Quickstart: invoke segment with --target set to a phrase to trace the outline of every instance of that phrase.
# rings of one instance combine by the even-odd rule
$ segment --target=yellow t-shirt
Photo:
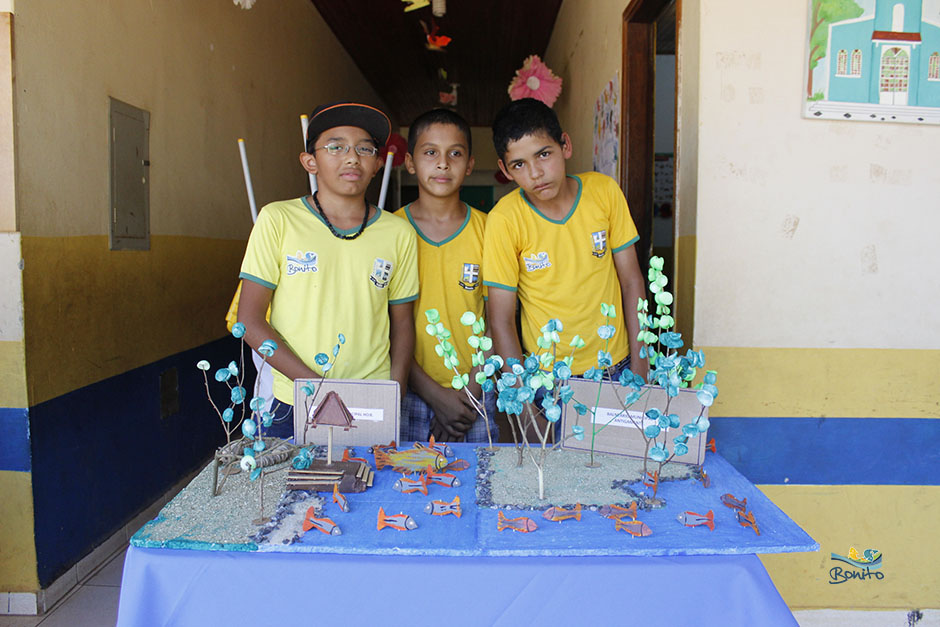
[[[330,355],[340,332],[347,338],[333,368],[327,373],[330,378],[387,379],[390,374],[388,305],[417,300],[418,280],[415,234],[406,221],[378,209],[360,236],[352,240],[342,240],[331,234],[322,218],[307,202],[305,198],[270,203],[263,208],[251,233],[239,277],[244,280],[254,281],[273,290],[270,321],[296,355],[315,371],[321,371],[313,359],[320,352]],[[293,384],[289,378],[274,369],[274,396],[283,402],[293,404]],[[336,230],[344,234],[354,233],[358,229]]]
[[[475,351],[466,343],[472,332],[470,328],[461,324],[460,319],[464,312],[471,311],[479,318],[484,315],[484,294],[480,271],[483,253],[483,237],[486,214],[468,206],[465,222],[453,235],[442,241],[434,241],[425,236],[413,219],[407,205],[394,214],[410,221],[418,236],[418,265],[420,281],[420,294],[414,308],[416,333],[415,358],[423,370],[440,385],[449,388],[455,372],[444,368],[443,359],[434,351],[438,340],[426,333],[427,319],[424,312],[429,309],[438,309],[442,323],[453,333],[450,341],[454,346],[460,361],[459,372],[469,372],[471,368],[471,354]]]
[[[522,305],[523,348],[527,353],[538,350],[536,341],[548,319],[557,318],[564,324],[558,356],[570,355],[569,343],[576,333],[586,341],[586,347],[576,350],[571,372],[581,374],[596,364],[598,351],[604,349],[605,341],[598,336],[597,328],[605,322],[600,310],[601,302],[616,306],[617,317],[610,322],[617,328],[607,348],[615,365],[630,352],[624,324],[624,315],[636,315],[635,304],[627,312],[623,311],[620,283],[613,260],[613,254],[635,243],[639,238],[623,194],[614,180],[605,175],[589,172],[574,177],[578,182],[579,190],[570,212],[564,219],[557,221],[545,217],[528,200],[521,189],[502,198],[489,214],[485,236],[483,269],[486,286],[517,291]]]

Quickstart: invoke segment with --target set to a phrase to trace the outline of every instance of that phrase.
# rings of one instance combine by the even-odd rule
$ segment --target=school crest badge
[[[379,258],[375,258],[372,272],[370,276],[370,281],[377,287],[381,289],[385,288],[388,284],[393,268],[392,262]]]
[[[592,233],[593,249],[592,253],[596,258],[603,258],[607,251],[607,244],[606,229]]]
[[[461,278],[459,281],[459,285],[464,289],[470,291],[476,289],[479,284],[479,274],[480,276],[479,264],[467,263],[463,263]]]
[[[298,273],[314,272],[318,272],[318,255],[314,252],[308,252],[304,253],[298,250],[296,256],[286,255],[287,275],[291,276]]]

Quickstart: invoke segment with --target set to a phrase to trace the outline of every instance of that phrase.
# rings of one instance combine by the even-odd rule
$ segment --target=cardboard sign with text
[[[585,431],[584,439],[579,441],[571,437],[565,438],[562,449],[590,451],[591,445],[591,430],[607,424],[594,438],[594,451],[643,459],[646,453],[646,447],[640,429],[657,423],[644,415],[647,410],[654,407],[665,411],[668,399],[665,390],[658,386],[644,385],[645,395],[625,411],[619,399],[624,398],[631,390],[606,381],[602,386],[596,412],[592,415],[593,403],[598,397],[598,383],[573,377],[568,382],[574,392],[573,399],[562,408],[562,436],[569,436],[572,425],[581,425]],[[673,438],[681,434],[681,427],[695,420],[703,408],[694,390],[680,389],[678,396],[671,399],[668,413],[680,416],[680,427],[666,430],[667,451],[672,453],[674,444]],[[707,431],[689,439],[686,443],[689,449],[685,455],[673,457],[672,462],[693,465],[703,464]],[[573,408],[577,400],[588,407],[588,412],[581,417]],[[703,416],[707,418],[709,408],[705,408]],[[664,437],[661,433],[657,440],[661,442]]]
[[[376,380],[316,379],[296,379],[294,386],[294,440],[297,445],[327,444],[328,428],[324,426],[308,426],[308,422],[319,403],[329,391],[335,391],[353,416],[355,429],[333,428],[333,446],[370,446],[399,440],[400,412],[400,390],[396,380]],[[302,388],[308,384],[314,387],[315,393],[312,403]]]

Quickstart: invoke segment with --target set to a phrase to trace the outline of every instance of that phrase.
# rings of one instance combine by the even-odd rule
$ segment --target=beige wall
[[[696,343],[715,346],[940,349],[940,274],[932,270],[940,260],[935,240],[940,224],[936,198],[940,198],[940,180],[936,166],[936,150],[940,140],[939,126],[811,120],[800,117],[801,98],[805,85],[806,4],[756,0],[744,11],[732,0],[705,1],[702,13],[699,122],[698,237]],[[773,28],[766,27],[772,14]]]
[[[245,137],[259,204],[302,192],[306,181],[296,160],[301,148],[299,117],[322,101],[346,98],[377,102],[377,97],[308,0],[259,1],[252,10],[241,10],[229,0],[173,1],[126,0],[103,2],[88,0],[63,3],[43,1],[21,3],[16,16],[17,124],[19,135],[19,212],[24,236],[106,235],[108,226],[108,96],[119,99],[151,112],[151,227],[154,234],[246,238],[250,221],[235,139]]]
[[[563,81],[562,93],[554,106],[562,125],[572,139],[573,154],[567,169],[572,173],[592,170],[593,142],[593,113],[595,102],[604,87],[620,70],[622,42],[622,14],[627,4],[627,0],[590,0],[590,10],[586,10],[586,3],[580,0],[565,0],[559,12],[544,61]]]
[[[251,223],[236,141],[245,137],[257,204],[303,194],[308,182],[296,158],[303,148],[299,118],[320,103],[344,98],[382,104],[308,0],[260,2],[246,12],[228,0],[172,1],[131,0],[55,2],[37,0],[17,6],[15,39],[17,163],[16,207],[25,259],[26,354],[31,403],[36,403],[224,335],[223,317],[236,283],[238,266]],[[153,248],[145,252],[108,251],[109,189],[108,116],[110,96],[150,111],[150,224]]]

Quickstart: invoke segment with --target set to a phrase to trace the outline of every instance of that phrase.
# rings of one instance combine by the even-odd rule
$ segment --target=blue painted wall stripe
[[[718,452],[755,484],[860,485],[940,485],[940,419],[889,418],[756,418],[712,417],[708,438],[715,437]]]
[[[29,436],[29,411],[25,408],[0,408],[0,471],[18,471],[29,472],[31,468],[31,462]]]
[[[225,442],[224,432],[206,397],[203,374],[195,365],[202,358],[219,367],[238,357],[239,341],[229,336],[62,395],[29,409],[37,566],[40,584],[44,588],[189,472],[205,465],[214,448]],[[180,412],[163,419],[160,414],[160,375],[164,370],[177,367]],[[225,406],[229,395],[224,384],[210,385],[217,405]],[[250,365],[249,380],[253,382],[254,372]]]

